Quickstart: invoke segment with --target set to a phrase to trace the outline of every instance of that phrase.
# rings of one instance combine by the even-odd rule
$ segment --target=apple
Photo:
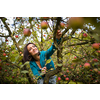
[[[41,24],[41,28],[43,29],[47,29],[48,27],[48,23],[46,21],[42,21]]]
[[[48,38],[51,39],[51,37]]]
[[[15,35],[16,38],[18,38],[18,35]]]
[[[76,57],[75,55],[74,59],[78,58]]]
[[[68,70],[65,72],[69,73],[69,70]]]
[[[6,53],[3,53],[3,56],[6,56]]]
[[[100,53],[100,50],[99,50],[96,52]]]
[[[84,32],[83,37],[87,37],[87,34],[85,33]]]
[[[26,28],[23,30],[24,37],[25,36],[30,36],[31,34],[31,33],[30,29]]]
[[[62,22],[60,23],[60,27],[63,29],[65,26],[66,25]]]
[[[92,47],[95,49],[99,49],[99,44],[98,43],[94,43],[93,45],[92,43]]]
[[[68,23],[69,27],[75,28],[73,29],[81,28],[82,28],[82,27],[84,23],[84,19],[81,17],[71,17],[68,22],[69,24]]]
[[[19,53],[22,54],[22,52]]]
[[[7,72],[7,70],[4,71]]]
[[[14,76],[11,77],[14,78]]]
[[[8,41],[8,39],[5,40]]]
[[[79,66],[82,67],[82,65]]]
[[[96,68],[93,69],[94,72],[98,72],[98,69]]]
[[[93,60],[94,62],[98,62],[98,59],[94,58]]]
[[[62,78],[58,77],[58,81],[62,80],[60,79]]]
[[[100,71],[98,71],[98,75],[100,75]]]
[[[90,66],[90,64],[89,63],[85,63],[84,66],[85,68],[89,68]]]
[[[9,66],[9,63],[7,63],[5,64]]]
[[[70,79],[68,77],[64,79],[67,81]]]
[[[66,77],[66,75],[63,76]]]
[[[46,36],[44,33],[44,38]]]

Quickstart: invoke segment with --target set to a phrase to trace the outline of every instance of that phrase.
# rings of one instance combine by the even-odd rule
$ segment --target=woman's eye
[[[30,47],[29,52],[31,49]]]
[[[36,46],[31,46],[34,47]]]

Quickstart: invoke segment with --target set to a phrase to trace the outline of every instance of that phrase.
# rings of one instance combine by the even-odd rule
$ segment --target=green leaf
[[[72,60],[72,62],[78,62],[82,60],[80,59],[74,59],[76,60]]]
[[[64,64],[57,64],[58,67],[59,65],[59,67],[63,65]]]
[[[29,63],[29,61],[26,62],[22,65],[20,67],[21,69],[24,65],[28,65]]]
[[[46,65],[51,62],[51,59],[47,59],[49,60],[46,60]]]
[[[18,41],[18,45],[23,45],[24,39],[25,41],[25,35],[23,38]]]
[[[26,70],[20,72],[23,73],[25,74],[29,72]]]

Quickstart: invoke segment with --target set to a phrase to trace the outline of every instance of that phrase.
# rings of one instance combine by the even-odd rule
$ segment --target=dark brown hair
[[[25,45],[27,46],[24,47],[23,57],[22,62],[25,63],[27,61],[35,61],[35,58],[34,60],[33,56],[30,55],[29,57],[29,52],[27,48],[28,45],[31,44],[33,44],[36,48],[37,46],[33,43],[29,43]],[[40,55],[40,52],[37,53]]]

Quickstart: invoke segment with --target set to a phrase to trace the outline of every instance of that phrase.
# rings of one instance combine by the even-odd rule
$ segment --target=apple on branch
[[[92,43],[92,47],[95,49],[99,49],[99,44],[98,43],[94,43],[93,45]]]
[[[90,68],[90,64],[89,63],[85,63],[84,66],[84,68]]]
[[[24,37],[25,36],[30,36],[31,34],[31,33],[30,29],[26,28],[23,30]]]
[[[47,29],[48,27],[48,23],[46,21],[42,21],[41,24],[41,28],[43,29]]]

